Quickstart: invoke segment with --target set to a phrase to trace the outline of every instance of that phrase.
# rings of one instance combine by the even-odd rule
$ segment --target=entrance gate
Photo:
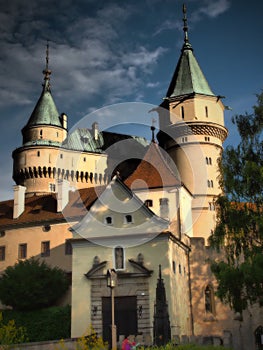
[[[119,339],[119,335],[137,335],[137,300],[136,296],[126,296],[124,297],[114,297],[115,313],[115,322],[117,330],[117,340]],[[111,297],[102,297],[102,305],[103,327],[103,340],[106,341],[110,344],[111,342]]]

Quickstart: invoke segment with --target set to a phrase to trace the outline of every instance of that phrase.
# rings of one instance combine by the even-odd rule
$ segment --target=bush
[[[0,349],[9,349],[11,344],[15,344],[22,343],[26,341],[27,341],[26,331],[24,327],[17,327],[14,320],[9,320],[7,323],[3,321],[3,316],[1,312],[0,315]]]
[[[5,320],[9,320],[14,319],[17,326],[25,327],[27,331],[27,337],[29,342],[41,341],[56,340],[70,338],[71,318],[71,310],[70,306],[66,306],[62,307],[53,307],[39,310],[24,312],[15,311],[11,310],[4,310],[3,315]]]
[[[42,263],[37,259],[32,258],[28,260],[20,261],[13,266],[9,266],[5,271],[3,275],[0,279],[0,300],[6,305],[12,306],[16,310],[22,310],[24,311],[38,309],[51,306],[65,293],[69,286],[69,283],[66,275],[64,271],[56,267],[53,268],[47,265],[44,261]]]

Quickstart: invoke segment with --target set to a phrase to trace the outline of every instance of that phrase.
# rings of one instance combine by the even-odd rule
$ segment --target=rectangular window
[[[0,246],[0,261],[4,261],[5,259],[5,246]]]
[[[70,241],[66,240],[65,243],[65,255],[72,255],[72,246]]]
[[[27,257],[27,244],[25,243],[21,244],[19,244],[18,257],[20,259],[26,259]]]
[[[147,199],[147,201],[146,199],[144,203],[145,205],[146,206],[149,208],[149,207],[153,207],[153,201],[149,199]]]
[[[45,241],[41,242],[41,256],[44,257],[50,256],[50,241]]]
[[[51,183],[49,185],[49,189],[51,192],[55,192],[56,190],[56,185]]]

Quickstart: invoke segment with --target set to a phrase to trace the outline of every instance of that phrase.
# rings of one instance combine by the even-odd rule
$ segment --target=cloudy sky
[[[183,42],[182,19],[182,1],[170,0],[50,0],[0,0],[0,38],[1,42],[0,55],[0,158],[1,164],[0,185],[0,200],[12,198],[12,151],[22,144],[21,130],[28,120],[41,92],[43,79],[42,71],[45,67],[46,43],[49,39],[49,66],[52,71],[51,80],[52,93],[59,112],[65,112],[69,117],[69,128],[73,126],[86,115],[93,111],[109,105],[128,102],[158,105],[164,97],[177,62]],[[263,0],[185,0],[189,27],[189,39],[194,49],[194,53],[214,93],[225,96],[224,103],[233,109],[226,112],[226,125],[231,133],[226,144],[236,144],[236,133],[231,124],[231,116],[246,112],[251,113],[251,108],[256,102],[256,95],[263,87],[263,70],[262,66],[263,46],[260,39],[263,32]]]

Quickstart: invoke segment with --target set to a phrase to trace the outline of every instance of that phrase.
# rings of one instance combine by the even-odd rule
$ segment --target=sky
[[[68,116],[69,128],[73,127],[86,116],[91,124],[100,113],[93,112],[99,110],[105,120],[107,106],[131,102],[147,107],[159,105],[165,95],[181,52],[183,42],[182,1],[169,0],[34,0],[23,1],[19,0],[0,0],[0,160],[1,164],[0,183],[0,200],[13,199],[12,160],[12,151],[22,145],[21,130],[27,122],[42,91],[43,76],[42,72],[46,64],[46,44],[49,40],[49,67],[52,71],[51,80],[52,95],[60,113],[65,112]],[[260,93],[263,87],[263,46],[260,39],[263,32],[263,0],[185,0],[187,11],[189,40],[193,47],[195,56],[213,92],[217,95],[225,96],[223,103],[232,109],[225,112],[225,123],[230,135],[224,145],[235,145],[238,139],[237,132],[231,122],[232,115],[252,113],[252,106],[256,104],[256,94]],[[146,117],[147,131],[153,117],[136,115],[133,120],[135,127],[126,129],[135,133],[137,124]],[[126,123],[124,107],[119,123]]]

